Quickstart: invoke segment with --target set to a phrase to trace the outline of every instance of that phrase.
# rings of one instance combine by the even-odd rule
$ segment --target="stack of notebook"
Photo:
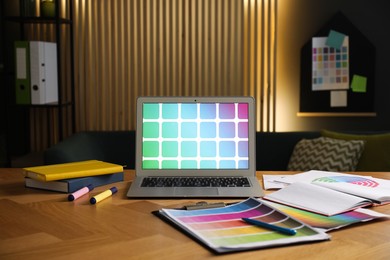
[[[116,164],[95,160],[89,160],[85,161],[40,166],[24,168],[23,172],[25,176],[25,187],[42,189],[62,192],[71,193],[89,185],[96,187],[116,182],[123,181],[124,177],[123,172],[123,166]]]

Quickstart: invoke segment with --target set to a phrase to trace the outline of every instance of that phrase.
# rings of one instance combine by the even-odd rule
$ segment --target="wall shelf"
[[[374,112],[334,112],[336,113],[330,112],[298,112],[297,115],[299,117],[375,117],[378,115]]]
[[[60,141],[69,135],[75,132],[74,81],[74,67],[73,26],[73,0],[55,0],[55,12],[53,17],[39,17],[38,11],[30,16],[25,16],[25,11],[24,0],[19,0],[19,8],[17,13],[4,13],[2,20],[3,32],[7,31],[7,28],[19,28],[19,32],[14,35],[9,36],[4,33],[4,53],[9,53],[5,66],[8,79],[4,81],[7,87],[7,94],[9,101],[8,107],[18,110],[23,109],[27,112],[25,114],[29,119],[29,123],[30,149],[33,151],[42,150]],[[15,71],[13,58],[13,40],[30,41],[48,41],[56,43],[57,57],[58,102],[37,105],[29,104],[24,105],[18,104],[14,101],[15,83]],[[2,0],[1,5],[2,11],[7,4],[11,6],[18,6],[13,0]],[[50,30],[46,29],[46,25],[51,25]],[[40,30],[46,32],[43,34],[36,32]],[[34,122],[35,117],[40,121]],[[13,131],[11,125],[9,131]],[[11,25],[15,23],[18,27]]]

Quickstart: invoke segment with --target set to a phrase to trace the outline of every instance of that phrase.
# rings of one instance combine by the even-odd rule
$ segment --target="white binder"
[[[58,81],[57,77],[58,73],[57,68],[57,50],[56,43],[49,42],[35,41],[30,41],[30,61],[31,83],[31,104],[45,104],[58,102]]]

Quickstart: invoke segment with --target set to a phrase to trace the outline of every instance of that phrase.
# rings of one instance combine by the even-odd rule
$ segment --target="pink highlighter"
[[[93,191],[93,187],[91,184],[85,187],[80,189],[73,193],[68,196],[68,201],[72,201],[75,200],[91,191],[92,189]]]

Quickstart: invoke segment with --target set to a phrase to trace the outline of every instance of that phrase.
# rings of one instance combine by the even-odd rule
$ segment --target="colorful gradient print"
[[[325,182],[330,183],[341,182],[354,184],[363,186],[367,187],[371,187],[373,188],[378,186],[380,184],[374,180],[372,180],[367,178],[356,176],[326,176],[328,177],[323,177],[315,179],[311,182]]]
[[[326,216],[302,210],[284,205],[272,202],[267,202],[267,203],[288,215],[305,223],[306,224],[316,228],[320,228],[328,231],[340,228],[349,225],[361,222],[369,221],[381,217],[377,214],[370,214],[371,211],[366,209],[362,210],[360,209],[332,216]]]
[[[263,203],[264,202],[252,198],[242,202],[222,208],[191,211],[179,210],[165,210],[166,213],[176,220],[183,226],[187,227],[199,237],[203,238],[210,244],[214,246],[229,247],[236,247],[248,245],[259,242],[291,240],[297,240],[320,234],[316,230]],[[297,230],[297,234],[293,236],[286,235],[278,232],[255,226],[248,224],[241,220],[243,218],[253,218],[265,222]]]

